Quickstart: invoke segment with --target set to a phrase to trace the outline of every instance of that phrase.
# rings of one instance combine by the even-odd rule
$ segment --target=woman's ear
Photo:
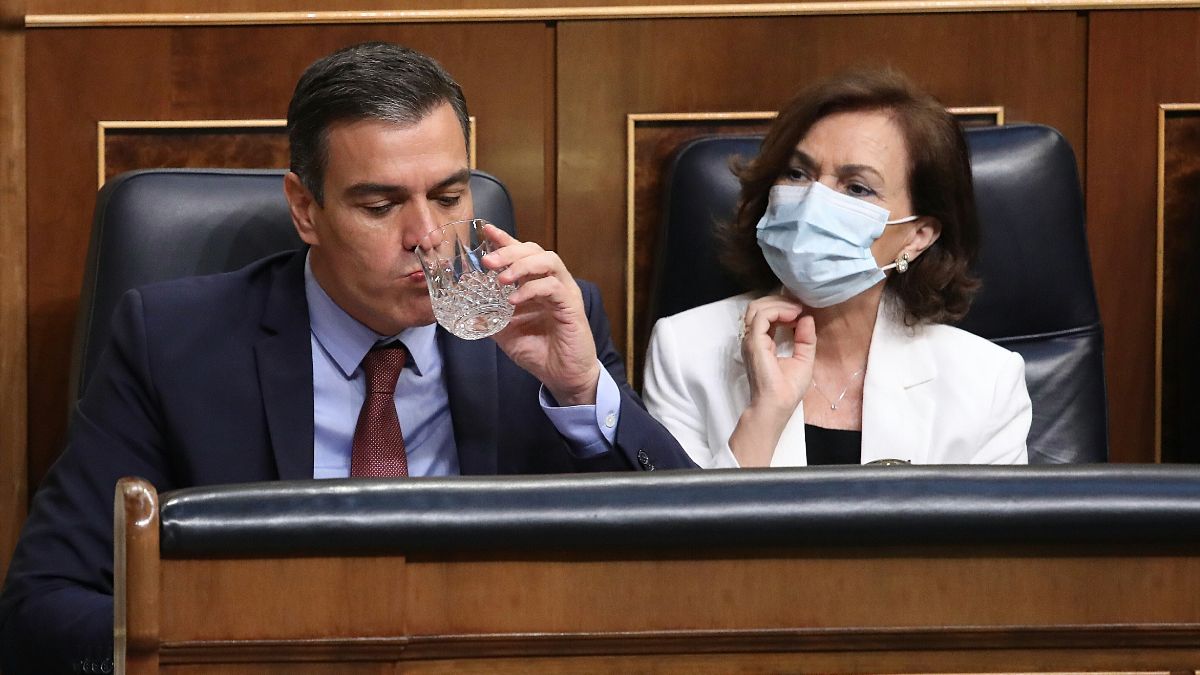
[[[908,253],[909,261],[914,260],[940,237],[941,231],[940,221],[933,217],[923,216],[912,223],[914,227],[908,242],[901,251]]]

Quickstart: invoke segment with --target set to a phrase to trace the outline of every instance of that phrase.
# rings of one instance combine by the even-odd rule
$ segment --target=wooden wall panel
[[[1112,460],[1117,461],[1154,461],[1156,254],[1158,107],[1161,103],[1200,102],[1200,11],[1164,11],[1160,12],[1092,12],[1091,31],[1089,46],[1088,190],[1087,201],[1090,243],[1105,333]]]
[[[479,24],[451,27],[432,25],[287,26],[247,28],[45,29],[28,33],[29,101],[29,157],[28,164],[29,226],[29,324],[30,484],[35,485],[61,448],[68,406],[65,393],[72,328],[89,233],[97,177],[96,124],[101,120],[271,119],[283,117],[297,76],[311,61],[343,45],[373,39],[397,41],[437,57],[463,85],[477,123],[479,167],[500,176],[513,193],[521,236],[553,246],[553,230],[545,217],[545,155],[550,75],[550,30],[541,23]]]
[[[1086,19],[1073,13],[1029,13],[661,20],[561,24],[559,28],[558,148],[558,248],[576,275],[596,281],[602,288],[617,344],[624,347],[627,332],[625,294],[625,118],[630,113],[729,112],[778,109],[799,86],[847,67],[858,65],[892,65],[905,71],[949,106],[1003,105],[1007,122],[1032,121],[1059,128],[1084,159]]]
[[[24,32],[18,27],[25,0],[0,0],[0,578],[4,576],[26,509],[26,450],[27,411],[25,398],[27,358],[26,306],[25,129],[25,77]]]

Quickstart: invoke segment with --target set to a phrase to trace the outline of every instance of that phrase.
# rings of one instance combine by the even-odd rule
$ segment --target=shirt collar
[[[409,352],[408,362],[419,376],[430,367],[437,355],[436,346],[436,328],[434,324],[408,328],[393,336],[382,336],[349,315],[331,299],[312,274],[310,260],[311,250],[305,260],[304,275],[305,291],[309,309],[311,331],[319,344],[336,364],[344,376],[349,379],[358,368],[364,356],[376,344],[397,341],[402,342]]]

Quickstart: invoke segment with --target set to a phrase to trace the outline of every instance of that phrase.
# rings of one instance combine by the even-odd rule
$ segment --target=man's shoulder
[[[303,252],[288,252],[264,258],[236,271],[218,274],[186,277],[142,286],[127,293],[117,313],[126,317],[134,313],[150,337],[181,343],[209,344],[214,340],[258,330],[271,307],[275,316],[301,317],[307,322],[303,275]]]
[[[239,305],[247,299],[266,292],[270,288],[274,277],[303,252],[289,251],[262,258],[238,270],[214,274],[190,276],[148,284],[135,289],[145,303],[168,307],[181,306],[200,308],[213,304],[218,309]]]

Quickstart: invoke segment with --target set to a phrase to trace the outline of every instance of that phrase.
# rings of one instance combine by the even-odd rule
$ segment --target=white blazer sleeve
[[[668,320],[660,320],[655,324],[649,344],[643,376],[643,398],[648,410],[677,440],[696,464],[702,468],[721,468],[738,466],[726,449],[710,447],[702,402],[694,399],[690,391],[683,365],[689,350],[678,338]]]
[[[996,380],[988,422],[984,427],[979,445],[980,449],[971,463],[983,464],[1028,464],[1027,438],[1032,418],[1032,408],[1025,381],[1023,359],[1018,353],[1009,352]]]

